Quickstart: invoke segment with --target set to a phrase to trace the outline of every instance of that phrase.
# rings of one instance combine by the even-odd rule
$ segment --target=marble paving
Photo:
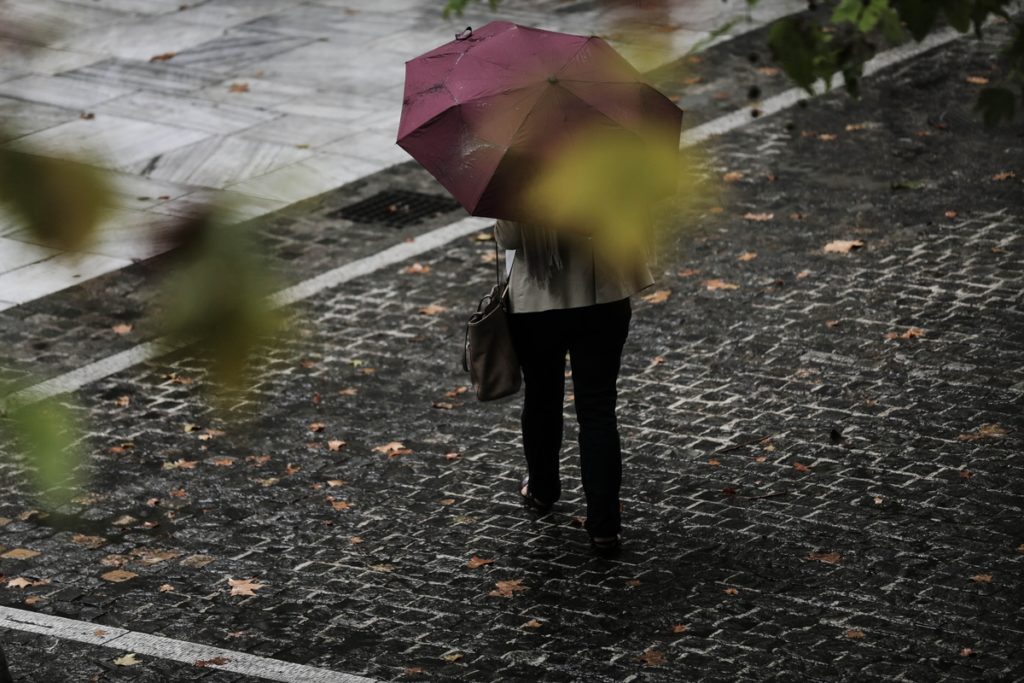
[[[245,220],[329,190],[409,158],[395,143],[403,89],[405,61],[449,40],[463,27],[500,19],[561,31],[601,34],[642,69],[684,53],[732,18],[743,18],[730,31],[740,33],[806,6],[805,0],[776,0],[748,13],[745,0],[682,0],[673,7],[670,28],[654,27],[666,51],[652,56],[616,30],[621,4],[551,0],[507,0],[497,13],[477,2],[464,17],[445,20],[440,13],[445,0],[0,0],[0,145],[36,154],[84,160],[109,171],[117,200],[88,250],[77,257],[40,246],[16,217],[0,212],[0,309],[14,306],[153,256],[163,248],[158,237],[176,221],[209,204],[221,204],[231,220]]]

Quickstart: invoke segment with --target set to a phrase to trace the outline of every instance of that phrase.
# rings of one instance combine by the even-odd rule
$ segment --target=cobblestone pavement
[[[295,338],[264,366],[254,402],[238,406],[235,423],[216,420],[202,399],[203,372],[184,351],[89,386],[73,397],[91,424],[93,495],[57,515],[34,514],[24,471],[0,463],[0,545],[39,552],[29,559],[0,558],[0,603],[60,615],[388,680],[700,681],[1016,681],[1024,678],[1022,599],[1024,468],[1021,409],[1024,392],[1022,125],[984,132],[969,113],[977,92],[966,76],[990,74],[992,47],[967,38],[876,76],[856,103],[840,92],[732,132],[708,146],[711,174],[731,178],[698,216],[679,215],[684,230],[662,264],[658,288],[672,292],[664,303],[637,302],[620,385],[624,444],[624,554],[613,562],[592,557],[577,518],[583,511],[572,428],[564,451],[564,497],[553,513],[539,519],[520,509],[513,491],[521,469],[516,401],[482,406],[458,391],[466,383],[455,362],[464,316],[493,276],[489,243],[468,238],[418,259],[430,272],[382,271],[311,298],[296,309]],[[14,672],[28,680],[240,680],[238,676],[149,659],[134,668],[115,667],[112,652],[25,635],[4,636]],[[334,230],[316,210],[277,219],[295,230]],[[255,578],[263,587],[250,596],[229,596],[228,578]],[[864,245],[845,255],[823,251],[832,240],[861,240]],[[116,567],[137,575],[117,584],[101,577]],[[17,589],[13,576],[49,582]],[[432,303],[448,309],[432,316],[419,311]],[[470,569],[473,555],[494,562]]]

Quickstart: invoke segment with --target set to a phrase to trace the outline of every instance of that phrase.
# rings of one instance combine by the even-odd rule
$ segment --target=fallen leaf
[[[162,593],[171,592],[175,591],[173,585],[169,584],[162,584],[157,590]]]
[[[825,245],[824,250],[827,253],[849,253],[851,250],[860,248],[864,246],[864,242],[861,240],[835,240]]]
[[[958,441],[972,441],[989,438],[1002,438],[1007,434],[1007,430],[1000,425],[995,423],[988,423],[982,425],[972,432],[964,433],[958,436]]]
[[[884,499],[880,496],[875,496],[873,499],[874,504],[879,505],[883,503]]]
[[[744,173],[740,171],[731,171],[723,174],[723,180],[726,182],[736,182],[740,180],[744,177]]]
[[[177,52],[167,52],[153,56],[148,60],[151,62],[165,62],[171,59],[176,56]]]
[[[131,399],[129,395],[124,395],[119,397],[115,400],[115,404],[119,407],[129,407]]]
[[[314,422],[309,425],[308,428],[311,431],[316,433],[323,432],[325,428],[325,424],[318,422]]]
[[[798,280],[807,278],[808,277],[812,274],[812,271],[806,270],[802,270],[795,275]]]
[[[450,402],[432,402],[432,407],[436,409],[449,410],[455,409],[458,405]]]
[[[177,557],[181,555],[182,551],[173,549],[160,551],[142,548],[132,550],[131,555],[135,556],[143,564],[149,566],[157,564]]]
[[[202,441],[208,441],[214,438],[225,435],[224,431],[211,428],[207,428],[198,438]]]
[[[259,467],[265,464],[271,460],[271,456],[267,455],[252,455],[246,457],[246,460],[252,463],[254,466]]]
[[[166,462],[162,465],[164,470],[181,469],[195,469],[199,461],[191,461],[183,459],[179,459],[172,462]]]
[[[831,551],[833,552],[810,552],[805,559],[834,565],[839,563],[843,557],[837,552]]]
[[[751,212],[747,212],[743,217],[745,220],[757,222],[764,222],[774,220],[774,213],[768,212],[759,213]]]
[[[9,518],[4,517],[0,517],[0,527],[3,527],[11,523],[13,520]]]
[[[944,215],[948,218],[950,219],[954,219],[958,217],[958,212],[954,210],[947,210]]]
[[[637,587],[641,585],[641,580],[634,578],[625,580],[625,585],[632,587]]]
[[[687,632],[687,626],[682,624],[676,624],[672,626],[672,633],[677,634],[681,634]]]
[[[739,288],[739,285],[727,282],[720,279],[710,279],[702,282],[706,289],[711,291],[720,290],[734,290]]]
[[[382,453],[390,457],[394,457],[400,455],[404,455],[412,453],[411,449],[406,448],[402,442],[394,441],[372,449],[376,452]]]
[[[976,85],[985,85],[989,84],[990,80],[986,77],[980,76],[973,76],[968,76],[964,79],[968,83]]]
[[[665,664],[667,660],[665,656],[661,651],[653,649],[649,649],[644,651],[645,652],[638,657],[646,666],[660,666]]]
[[[232,467],[235,463],[235,458],[226,456],[219,456],[206,461],[210,464],[219,467]]]
[[[327,496],[326,499],[330,504],[334,510],[338,511],[342,511],[347,510],[353,507],[353,505],[346,501],[340,500],[335,500],[332,496]]]
[[[530,619],[529,621],[521,625],[521,628],[539,629],[543,626],[543,622],[536,619]]]
[[[180,563],[183,566],[196,569],[205,567],[216,559],[212,556],[201,554],[194,554],[183,559]]]
[[[96,637],[101,638],[107,635],[108,633],[109,632],[103,629],[95,629],[93,633]]]
[[[700,270],[691,268],[687,268],[678,272],[678,276],[683,277],[691,277],[696,275],[700,273]]]
[[[431,269],[429,265],[424,265],[418,262],[414,262],[414,263],[404,268],[402,272],[409,274],[425,274],[429,273]]]
[[[104,538],[99,536],[91,536],[80,534],[76,534],[71,538],[72,542],[91,548],[97,548],[103,546],[108,541]]]
[[[34,585],[34,581],[21,577],[16,577],[8,580],[7,585],[10,588],[25,588]]]
[[[20,548],[15,548],[0,555],[0,558],[23,560],[27,560],[40,555],[40,552],[28,549]]]
[[[355,387],[348,387],[338,391],[338,395],[349,396],[353,396],[357,395],[358,391]]]
[[[448,662],[453,663],[457,662],[463,659],[464,655],[458,652],[446,654],[441,656],[441,660],[442,659]]]
[[[780,69],[778,67],[766,66],[762,66],[757,69],[758,73],[762,75],[772,77],[776,76],[780,73]]]
[[[726,588],[723,592],[728,595],[732,595],[733,596],[738,595],[739,591],[735,588],[731,587],[730,588]]]
[[[757,252],[744,252],[738,256],[738,260],[743,261],[749,261],[753,260],[757,258]]]
[[[978,574],[971,577],[970,576],[970,580],[977,583],[991,583],[993,579],[993,575],[989,574]]]
[[[761,455],[759,455],[754,457],[754,461],[758,463],[762,463],[766,461],[768,457]]]
[[[521,585],[523,579],[510,579],[512,580],[498,581],[495,584],[495,589],[489,592],[488,595],[494,597],[499,597],[512,598],[515,591],[524,591],[528,589]]]
[[[454,389],[449,391],[445,393],[446,397],[450,398],[454,398],[467,392],[469,387],[465,386],[459,386]]]
[[[910,327],[904,333],[892,332],[886,333],[884,337],[887,340],[901,339],[908,340],[915,338],[923,337],[925,334],[925,329],[914,327]]]
[[[369,568],[377,572],[390,573],[394,571],[394,565],[387,563],[378,564],[372,565]]]
[[[663,303],[668,300],[671,294],[671,290],[658,290],[652,293],[641,297],[642,300],[650,304],[658,304]]]
[[[804,464],[799,462],[794,462],[793,466],[798,472],[805,473],[810,472],[811,468]]]
[[[453,498],[446,498],[439,501],[440,505],[444,506],[448,506],[452,505],[457,501]]]
[[[462,456],[457,452],[449,452],[444,454],[445,460],[450,461],[458,460]]]
[[[840,325],[840,321],[838,320],[827,320],[825,323],[826,326],[830,328],[834,328]]]
[[[495,238],[492,233],[493,232],[486,231],[475,234],[473,237],[474,241],[481,242],[491,241]]]
[[[350,544],[353,545],[359,544],[364,542],[363,538],[359,536],[351,536],[349,539]]]
[[[114,333],[118,335],[125,335],[133,331],[133,325],[128,323],[122,323],[115,325],[111,328]]]
[[[824,134],[824,133],[817,136],[817,139],[823,141],[833,141],[837,139],[837,136],[833,134]]]
[[[719,466],[721,465],[720,461],[714,458],[710,458],[706,463],[712,466]]]
[[[113,660],[113,663],[118,666],[133,666],[142,663],[136,656],[134,653],[129,653]]]
[[[789,219],[798,221],[803,220],[807,217],[807,214],[800,212],[793,212],[789,215]]]
[[[494,560],[481,558],[474,554],[467,563],[466,567],[471,569],[475,569],[486,565],[493,564]]]
[[[969,470],[964,469],[959,471],[959,476],[964,479],[968,479],[973,477],[973,473]]]
[[[257,590],[264,588],[267,585],[259,583],[257,579],[238,579],[228,578],[226,579],[230,586],[230,595],[253,596]]]
[[[1003,181],[1013,179],[1017,177],[1016,173],[1012,171],[1005,171],[996,174],[992,176],[992,180],[997,181]]]
[[[965,647],[959,651],[959,656],[964,657],[971,657],[974,653],[973,649]]]
[[[116,569],[102,574],[100,578],[109,582],[118,583],[130,580],[138,576],[136,573],[126,570]]]
[[[84,111],[80,113],[79,118],[83,120],[94,120],[96,117],[95,113],[91,112],[84,112]]]
[[[234,83],[229,86],[228,91],[231,93],[245,93],[250,92],[250,87],[248,83]]]
[[[230,662],[231,660],[222,656],[218,656],[207,660],[197,660],[194,664],[194,666],[201,668],[212,666],[221,666]]]
[[[855,629],[851,629],[846,631],[845,636],[851,639],[862,639],[865,637],[865,633],[863,631]]]
[[[436,315],[446,311],[447,309],[446,307],[435,304],[431,304],[429,305],[418,309],[420,314],[427,315]]]

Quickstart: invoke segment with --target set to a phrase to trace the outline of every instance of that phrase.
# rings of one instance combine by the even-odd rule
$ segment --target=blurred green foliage
[[[474,0],[447,0],[443,10],[443,15],[446,19],[453,15],[461,17],[465,10]],[[500,4],[501,0],[487,0],[492,10],[497,9]]]
[[[192,343],[206,365],[212,380],[210,397],[224,409],[230,401],[241,398],[250,379],[249,370],[258,356],[283,330],[284,314],[274,307],[269,297],[277,288],[268,266],[258,249],[252,231],[244,224],[231,224],[222,218],[223,214],[212,208],[183,223],[176,238],[178,242],[175,254],[179,262],[164,284],[160,303],[158,324],[171,347]]]
[[[75,251],[83,248],[89,244],[106,212],[113,202],[109,184],[99,169],[80,163],[23,152],[0,148],[0,201],[11,213],[19,218],[27,228],[43,245],[67,251]]]

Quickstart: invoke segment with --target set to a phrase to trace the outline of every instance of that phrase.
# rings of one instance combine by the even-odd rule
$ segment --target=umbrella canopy
[[[473,215],[526,221],[523,194],[530,182],[582,131],[596,128],[642,135],[646,142],[677,151],[683,111],[649,84],[625,59],[600,38],[559,33],[496,21],[407,62],[404,100],[397,143],[414,157]]]

